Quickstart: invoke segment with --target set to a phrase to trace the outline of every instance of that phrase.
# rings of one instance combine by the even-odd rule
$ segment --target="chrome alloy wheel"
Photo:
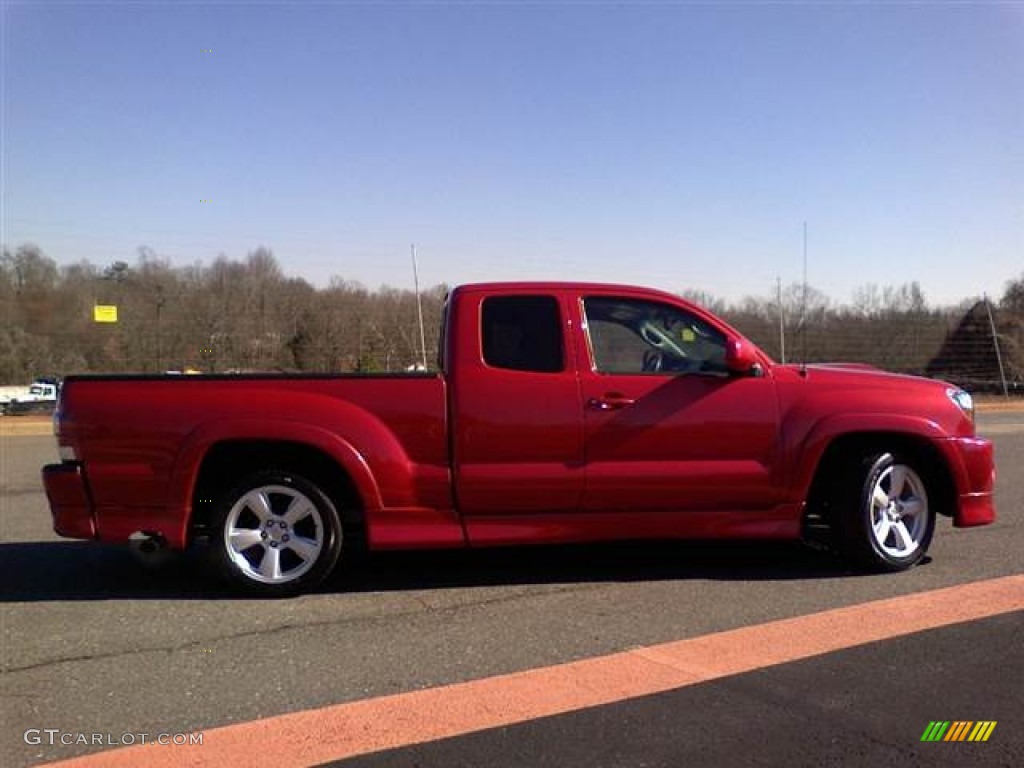
[[[922,545],[927,534],[929,517],[928,500],[923,480],[912,468],[904,464],[894,463],[878,475],[870,491],[870,524],[875,546],[885,555],[895,558],[906,558],[912,556]]]
[[[223,529],[225,551],[237,570],[248,579],[266,584],[285,584],[299,578],[313,567],[324,548],[325,527],[320,513],[313,501],[303,493],[292,487],[281,485],[264,485],[250,490],[240,497],[228,512]]]

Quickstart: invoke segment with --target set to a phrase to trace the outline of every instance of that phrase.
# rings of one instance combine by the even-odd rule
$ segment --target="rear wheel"
[[[929,502],[926,479],[913,459],[891,453],[873,453],[864,456],[850,471],[845,482],[839,484],[837,492],[841,496],[834,501],[844,554],[854,563],[873,571],[898,571],[908,569],[925,558],[934,531],[935,513]]]
[[[251,592],[274,596],[293,594],[312,588],[326,577],[336,565],[342,550],[343,534],[339,515],[330,498],[313,483],[294,473],[276,470],[254,473],[226,493],[217,504],[211,536],[212,551],[221,570],[231,582]]]

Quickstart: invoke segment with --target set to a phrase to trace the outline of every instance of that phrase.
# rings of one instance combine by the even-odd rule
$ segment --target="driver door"
[[[580,352],[579,366],[585,415],[585,476],[583,506],[584,511],[678,511],[772,507],[781,497],[778,479],[779,415],[775,386],[770,374],[760,378],[730,376],[725,367],[726,333],[685,306],[620,295],[586,296],[579,304],[588,344]]]

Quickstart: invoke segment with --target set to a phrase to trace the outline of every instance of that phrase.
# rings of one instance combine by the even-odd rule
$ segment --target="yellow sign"
[[[118,319],[117,305],[94,305],[94,321],[97,323],[116,323]]]

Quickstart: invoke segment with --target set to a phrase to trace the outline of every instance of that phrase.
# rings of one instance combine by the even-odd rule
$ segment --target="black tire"
[[[854,565],[871,572],[894,572],[906,570],[922,561],[926,555],[935,528],[935,511],[929,502],[926,475],[911,457],[887,452],[871,452],[860,456],[851,466],[835,489],[832,506],[835,512],[841,552]]]
[[[210,532],[210,549],[216,565],[229,582],[250,593],[273,597],[292,595],[312,589],[329,575],[339,560],[344,542],[343,530],[338,512],[330,497],[315,484],[293,472],[282,470],[265,470],[254,473],[222,495],[215,505]]]

